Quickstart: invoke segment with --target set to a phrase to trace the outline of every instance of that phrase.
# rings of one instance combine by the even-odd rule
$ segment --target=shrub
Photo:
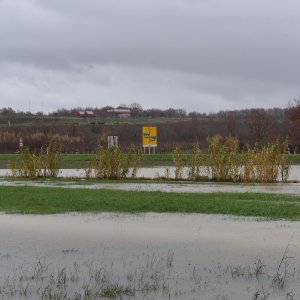
[[[229,136],[225,138],[219,135],[208,138],[209,150],[208,159],[206,160],[197,142],[194,144],[188,160],[188,179],[193,180],[199,180],[209,178],[214,181],[248,182],[271,183],[280,180],[286,182],[288,179],[290,168],[290,162],[288,162],[286,154],[288,147],[288,141],[280,142],[276,141],[262,147],[254,146],[252,149],[248,144],[243,151],[239,151],[239,142],[238,138]],[[175,179],[181,179],[183,171],[183,156],[181,150],[177,147],[173,153],[173,158],[175,166]]]
[[[173,152],[172,154],[174,165],[175,163],[175,169],[174,174],[175,172],[175,180],[181,180],[183,177],[183,153],[180,147],[177,146]]]
[[[141,155],[141,151],[136,152],[133,146],[131,146],[128,154],[122,153],[119,147],[115,146],[107,149],[101,146],[99,146],[90,164],[89,168],[85,170],[86,176],[87,179],[91,178],[104,179],[120,179],[130,177],[135,179],[139,166],[140,168]]]
[[[29,148],[25,147],[20,149],[16,160],[10,163],[13,177],[24,178],[49,177],[57,177],[59,173],[61,163],[60,152],[61,147],[59,143],[52,137],[49,138],[48,146],[43,146],[39,153],[34,152],[30,152]]]
[[[205,162],[205,157],[202,151],[201,150],[198,142],[197,142],[193,144],[188,165],[188,179],[198,181],[207,178],[207,172],[205,172],[205,166],[206,166]]]

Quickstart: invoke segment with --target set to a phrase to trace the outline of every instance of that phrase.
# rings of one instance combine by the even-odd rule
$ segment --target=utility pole
[[[43,106],[43,99],[42,102],[42,119],[44,119]]]

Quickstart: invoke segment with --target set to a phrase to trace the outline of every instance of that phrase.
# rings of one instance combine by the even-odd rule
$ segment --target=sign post
[[[118,136],[108,136],[108,148],[114,147],[118,147]]]
[[[153,149],[153,153],[155,154],[155,150],[157,146],[157,127],[148,127],[144,126],[142,132],[142,139],[143,143],[144,153],[146,152],[146,148],[148,148],[149,154],[151,153],[151,149]]]

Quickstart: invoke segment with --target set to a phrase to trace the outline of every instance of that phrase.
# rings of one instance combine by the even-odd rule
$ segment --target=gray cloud
[[[48,111],[60,107],[117,105],[123,103],[139,102],[145,107],[182,107],[190,111],[195,109],[209,111],[244,108],[257,106],[261,107],[284,106],[300,93],[299,81],[300,70],[298,66],[300,49],[299,33],[300,23],[300,3],[293,1],[268,0],[264,1],[252,0],[201,0],[197,1],[187,0],[50,0],[0,0],[0,106],[12,106],[25,109],[30,98],[37,111],[41,100]]]

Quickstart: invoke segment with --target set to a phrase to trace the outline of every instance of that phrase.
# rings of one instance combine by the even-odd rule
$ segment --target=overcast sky
[[[0,0],[0,107],[11,107],[17,110],[25,110],[49,112],[61,108],[116,105],[137,102],[144,108],[155,107],[165,109],[171,107],[207,112],[256,107],[284,107],[300,95],[300,1],[294,0],[113,0]]]

